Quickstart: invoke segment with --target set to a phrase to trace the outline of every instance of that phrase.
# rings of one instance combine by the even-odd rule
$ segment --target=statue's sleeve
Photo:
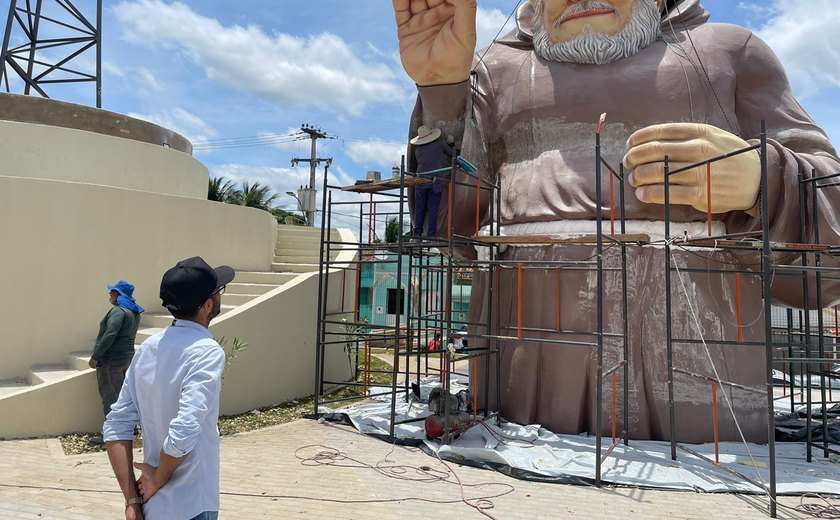
[[[459,150],[460,155],[472,163],[478,170],[476,174],[469,175],[459,169],[454,183],[448,182],[442,196],[439,213],[437,236],[444,239],[448,237],[451,222],[455,235],[468,237],[477,234],[477,219],[479,228],[487,222],[491,192],[486,186],[495,180],[495,168],[492,163],[490,150],[494,131],[493,91],[488,69],[477,59],[470,79],[456,84],[418,87],[418,98],[411,120],[410,135],[415,135],[418,127],[424,124],[438,128],[455,139],[455,148]],[[475,259],[475,250],[471,247],[455,248],[452,253],[457,257]],[[407,166],[408,171],[416,171],[412,147],[409,147]],[[453,209],[451,221],[449,215],[450,191],[452,191],[451,205]],[[475,196],[480,190],[481,197],[478,201]],[[413,198],[410,192],[409,197],[410,207]],[[478,190],[479,178],[483,189]],[[449,176],[442,176],[446,181],[450,181]]]
[[[800,187],[800,172],[808,179],[840,172],[840,164],[835,150],[824,131],[817,126],[794,98],[787,77],[779,60],[768,46],[752,34],[745,44],[736,71],[736,117],[743,138],[752,144],[758,143],[761,121],[765,119],[768,137],[767,154],[770,239],[777,242],[816,242],[814,219],[814,201],[809,182],[805,202],[805,222],[801,220]],[[831,186],[819,189],[816,200],[819,226],[819,244],[840,245],[840,223],[837,210],[840,206],[840,186]],[[776,275],[774,279],[773,296],[777,302],[797,307],[803,307],[803,284],[800,277]],[[760,216],[752,218],[743,212],[732,212],[726,220],[729,232],[761,230]],[[823,278],[823,307],[836,304],[840,299],[840,281]],[[774,254],[774,264],[800,264],[799,254]],[[809,294],[810,298],[809,307],[816,306],[815,280],[812,276]],[[823,265],[840,266],[836,259],[823,254]],[[831,185],[840,179],[824,182]],[[810,256],[809,263],[813,266],[814,259]]]

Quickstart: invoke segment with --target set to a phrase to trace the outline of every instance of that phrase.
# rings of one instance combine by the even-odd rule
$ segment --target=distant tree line
[[[289,221],[299,225],[305,225],[305,220],[303,216],[274,206],[279,196],[271,187],[257,182],[243,181],[239,187],[234,181],[223,176],[209,178],[208,191],[208,200],[255,208],[270,212],[276,218],[279,223],[286,223],[286,217],[292,217]]]

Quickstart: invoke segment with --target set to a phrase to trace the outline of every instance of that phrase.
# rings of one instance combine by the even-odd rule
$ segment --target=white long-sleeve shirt
[[[134,428],[138,423],[142,426],[144,461],[153,466],[158,467],[161,450],[174,457],[188,456],[174,472],[168,482],[143,506],[144,516],[149,520],[165,519],[170,520],[190,519],[205,511],[219,511],[220,498],[220,462],[218,421],[221,378],[225,363],[225,353],[206,328],[191,321],[177,320],[163,331],[146,340],[134,356],[119,397],[107,417],[103,429],[104,441],[133,440]]]

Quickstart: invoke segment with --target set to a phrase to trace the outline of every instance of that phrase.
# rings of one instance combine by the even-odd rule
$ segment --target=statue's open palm
[[[477,6],[475,0],[393,0],[399,40],[401,61],[406,72],[418,85],[429,85],[459,82],[468,79],[476,44],[476,14]]]

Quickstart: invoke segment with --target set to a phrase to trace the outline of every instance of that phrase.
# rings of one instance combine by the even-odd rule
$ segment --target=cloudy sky
[[[188,137],[196,146],[195,156],[216,176],[269,183],[281,194],[308,182],[308,166],[290,167],[292,157],[308,157],[310,142],[296,137],[301,123],[316,125],[336,138],[319,142],[319,157],[333,157],[334,182],[345,184],[364,177],[367,169],[387,172],[403,151],[408,117],[413,105],[414,87],[400,67],[391,0],[249,0],[235,3],[228,0],[123,0],[105,2],[103,21],[103,108],[162,124]],[[810,115],[828,132],[836,146],[840,144],[840,52],[840,10],[836,8],[837,0],[703,0],[714,21],[749,26],[770,44],[787,68],[795,93]],[[510,0],[479,0],[479,46],[489,44],[517,3]],[[93,87],[82,85],[51,89],[52,98],[94,105]],[[75,0],[76,5],[89,13],[93,0]],[[284,195],[280,204],[292,208],[295,201]]]

